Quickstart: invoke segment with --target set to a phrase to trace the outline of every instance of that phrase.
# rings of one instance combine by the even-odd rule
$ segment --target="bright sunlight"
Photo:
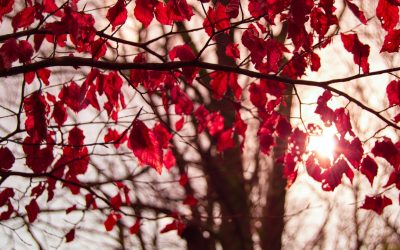
[[[329,128],[324,128],[321,135],[311,135],[309,138],[309,143],[307,147],[308,151],[313,151],[321,155],[322,156],[328,157],[332,162],[333,158],[333,155],[334,149],[336,145],[334,140],[334,136],[337,132],[333,125]]]

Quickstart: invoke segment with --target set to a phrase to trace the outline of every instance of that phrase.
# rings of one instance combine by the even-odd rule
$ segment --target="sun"
[[[307,146],[307,150],[309,151],[313,151],[320,155],[329,158],[332,162],[333,158],[333,155],[336,145],[334,138],[335,133],[336,135],[336,131],[334,128],[330,127],[331,128],[326,128],[323,130],[321,135],[311,135],[309,138],[309,142]]]

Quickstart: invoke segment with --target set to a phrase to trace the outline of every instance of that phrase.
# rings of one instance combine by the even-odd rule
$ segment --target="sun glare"
[[[321,135],[311,135],[309,139],[309,142],[307,147],[308,151],[313,151],[332,160],[333,160],[333,154],[335,146],[334,136],[336,132],[335,129],[331,128],[325,128],[322,133]]]

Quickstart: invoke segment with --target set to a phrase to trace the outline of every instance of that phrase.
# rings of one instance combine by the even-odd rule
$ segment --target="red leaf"
[[[9,219],[14,211],[14,208],[10,202],[7,205],[7,210],[1,213],[0,216],[0,221],[7,220]]]
[[[400,80],[393,80],[387,85],[386,90],[387,96],[389,101],[389,105],[391,106],[396,105],[400,105]]]
[[[125,5],[125,1],[123,0],[118,0],[116,4],[108,10],[106,17],[110,22],[112,25],[112,30],[114,30],[116,26],[124,24],[127,18],[127,11]]]
[[[213,95],[215,99],[219,100],[223,98],[227,90],[228,85],[230,86],[236,98],[236,99],[240,100],[242,92],[242,88],[240,86],[237,81],[237,74],[222,72],[223,71],[218,71],[211,74],[211,80],[210,85]]]
[[[171,95],[172,103],[175,104],[175,113],[179,115],[180,115],[184,114],[189,115],[192,113],[193,109],[193,103],[192,101],[186,93],[181,90],[179,86],[174,86],[171,90]]]
[[[376,15],[380,21],[383,28],[388,31],[392,30],[398,23],[399,21],[399,8],[387,0],[379,0],[376,10]]]
[[[29,62],[31,58],[33,55],[34,51],[30,43],[24,40],[23,40],[19,42],[19,47],[18,51],[19,57],[19,62],[21,63],[25,63]]]
[[[77,206],[75,205],[72,206],[66,209],[66,214],[72,213],[71,212],[76,210]]]
[[[99,38],[91,44],[91,53],[95,61],[96,60],[97,60],[105,55],[107,50],[106,44],[106,40]]]
[[[344,137],[347,132],[349,132],[350,135],[354,136],[354,133],[353,133],[349,115],[344,108],[340,108],[335,110],[335,117],[336,115],[335,124],[337,129],[340,134]]]
[[[236,18],[238,15],[239,14],[240,2],[239,0],[230,0],[226,7],[226,12],[230,19],[231,18]]]
[[[344,173],[349,179],[352,182],[354,175],[353,171],[350,168],[347,163],[344,159],[339,159],[332,167],[327,169],[323,174],[323,179],[322,188],[326,191],[334,191],[334,189],[342,182],[341,180]]]
[[[49,85],[49,79],[51,72],[51,71],[45,68],[41,69],[40,68],[37,72],[37,74],[41,81],[47,86]]]
[[[0,170],[8,170],[11,168],[15,161],[15,158],[11,151],[8,147],[1,147],[0,150],[0,160],[1,158],[0,165]]]
[[[116,216],[114,213],[110,213],[112,214],[109,214],[105,222],[104,221],[104,225],[107,231],[111,231],[114,227],[115,226],[117,221]]]
[[[184,117],[182,116],[175,124],[175,128],[178,133],[182,128],[184,124]]]
[[[275,146],[275,141],[269,128],[265,126],[261,126],[257,134],[259,139],[260,147],[261,152],[265,154],[269,155],[271,149],[274,144]]]
[[[115,196],[110,199],[110,202],[114,209],[119,209],[121,207],[122,203],[122,199],[120,194],[118,192]]]
[[[177,58],[181,61],[191,61],[195,59],[196,57],[191,48],[186,44],[184,45],[180,45],[176,46],[169,51],[169,57],[171,61],[173,61]],[[189,83],[191,84],[196,75],[198,71],[198,68],[192,67],[184,67],[182,70],[183,74],[188,82]],[[169,3],[172,2],[171,0]]]
[[[209,133],[213,136],[221,132],[224,128],[224,117],[218,112],[213,112],[208,115],[207,120],[208,120],[207,127],[209,131]]]
[[[382,187],[385,188],[386,188],[392,185],[393,184],[395,184],[396,188],[399,189],[400,189],[400,171],[394,170],[390,175],[388,180],[386,184]]]
[[[330,108],[328,107],[327,102],[331,99],[332,95],[330,91],[326,90],[325,90],[323,94],[318,98],[317,104],[318,104],[316,108],[315,113],[320,115],[321,119],[325,124],[325,126],[330,126],[335,119],[335,115],[334,111]]]
[[[66,240],[67,243],[73,241],[75,236],[75,229],[71,229],[65,236]]]
[[[371,152],[377,157],[381,157],[388,161],[395,169],[399,170],[400,168],[400,154],[398,150],[390,138],[385,137],[384,136],[383,141],[376,141],[374,147]]]
[[[226,12],[226,7],[222,4],[218,2],[217,2],[213,9],[211,6],[207,12],[207,17],[204,19],[203,26],[205,29],[206,33],[210,36],[213,34],[214,30],[219,31],[224,29],[229,28],[230,24],[229,19]]]
[[[165,127],[165,126],[160,123],[158,123],[154,126],[153,131],[154,133],[161,146],[165,149],[168,148],[169,143],[172,137],[172,136],[169,132]]]
[[[258,108],[262,108],[261,109],[265,108],[266,102],[267,104],[267,99],[265,85],[261,83],[260,84],[254,83],[252,83],[249,88],[250,96],[250,100],[252,104]]]
[[[167,224],[161,231],[160,229],[160,233],[166,233],[170,231],[177,230],[178,235],[181,235],[183,231],[184,227],[184,225],[181,221],[177,220],[175,220],[169,224]]]
[[[141,220],[138,218],[134,224],[135,225],[132,225],[129,229],[130,234],[137,234],[139,232],[141,223]]]
[[[53,111],[52,116],[59,127],[60,127],[64,124],[68,117],[68,115],[64,106],[62,102],[58,101],[54,104],[54,108]]]
[[[323,176],[321,172],[321,168],[317,165],[315,159],[315,155],[313,154],[311,154],[308,158],[306,162],[306,170],[309,176],[313,178],[315,180],[319,182],[320,182],[323,180]]]
[[[2,22],[2,18],[5,14],[10,13],[13,9],[14,0],[2,0],[4,1],[0,1],[0,22]]]
[[[181,21],[187,20],[189,21],[194,14],[192,8],[188,5],[186,0],[169,0],[167,4],[167,11],[172,21],[179,22],[183,22]]]
[[[263,39],[259,38],[259,33],[253,24],[250,24],[248,28],[244,31],[241,39],[242,41],[243,46],[245,46],[250,51],[251,61],[255,64],[256,70],[262,62],[267,53],[267,47],[266,43]]]
[[[353,59],[356,64],[360,65],[364,73],[369,73],[369,67],[368,58],[370,50],[370,49],[369,45],[366,45],[360,42],[358,38],[357,34],[349,34],[347,35],[343,33],[341,33],[341,39],[344,45],[344,48],[348,51],[353,54]]]
[[[73,146],[77,146],[76,147],[80,146],[84,144],[84,139],[85,137],[82,130],[76,126],[71,130],[69,132],[68,139],[68,143]]]
[[[36,200],[37,199],[32,199],[29,205],[25,206],[25,208],[27,212],[28,218],[30,223],[33,223],[36,219],[39,212],[39,208],[37,203]]]
[[[179,184],[182,186],[185,186],[188,182],[189,178],[188,180],[188,176],[187,173],[183,173],[183,175],[182,173],[179,180]]]
[[[0,207],[1,207],[6,204],[7,201],[14,196],[14,192],[12,188],[6,188],[1,192],[0,193]]]
[[[163,159],[162,150],[161,146],[156,137],[153,131],[149,130],[143,122],[139,120],[135,120],[133,123],[130,135],[129,136],[129,145],[132,150],[134,154],[139,160],[140,164],[145,164],[150,166],[154,168],[157,172],[161,174],[162,168]]]
[[[10,39],[6,40],[0,49],[0,68],[5,69],[7,69],[11,67],[13,62],[15,62],[19,57],[19,46],[16,40],[12,38],[13,39]]]
[[[225,51],[226,55],[234,59],[240,59],[240,52],[238,48],[239,44],[238,44],[231,43],[227,45]]]
[[[291,134],[292,130],[291,124],[290,123],[287,119],[287,118],[283,116],[279,116],[279,119],[276,127],[276,131],[279,137],[283,138],[287,137]]]
[[[218,152],[222,152],[235,146],[235,143],[233,139],[233,128],[230,128],[220,134],[219,139],[218,137],[217,147],[216,147]]]
[[[367,177],[372,187],[373,184],[373,181],[376,175],[377,175],[378,167],[377,163],[369,156],[366,156],[361,163],[360,171]]]
[[[172,151],[172,150],[169,149],[165,154],[163,160],[164,165],[167,169],[168,170],[169,170],[174,166],[176,165],[176,160],[174,155]]]
[[[35,11],[35,7],[31,6],[32,7],[27,7],[15,15],[12,19],[12,26],[14,29],[15,32],[18,28],[24,28],[30,25],[34,22],[35,15],[36,9]]]
[[[118,131],[114,129],[111,129],[109,128],[107,133],[104,138],[104,142],[107,143],[113,142],[114,146],[118,149],[120,145],[126,141],[127,139],[126,133],[123,135],[118,133]]]
[[[337,17],[330,12],[330,13],[323,8],[313,8],[311,12],[310,19],[310,24],[312,28],[316,31],[319,36],[320,40],[323,38],[328,31],[330,26],[338,23],[338,21]]]
[[[375,211],[378,215],[381,215],[385,207],[392,204],[392,200],[387,197],[383,195],[379,195],[381,196],[377,196],[369,197],[371,196],[366,196],[364,203],[360,208],[371,210]]]
[[[391,53],[396,52],[399,50],[400,42],[400,29],[392,29],[394,30],[390,30],[384,39],[384,43],[380,52],[387,52]]]
[[[363,12],[359,10],[359,9],[355,4],[351,2],[353,0],[345,0],[348,6],[353,13],[361,22],[361,23],[366,24],[367,24],[367,21],[365,17]]]
[[[142,23],[145,28],[150,24],[153,19],[154,15],[154,9],[156,6],[158,2],[157,0],[136,0],[136,5],[134,9],[134,14],[137,19],[138,20]]]
[[[27,118],[25,122],[25,127],[28,134],[32,137],[34,141],[41,141],[46,138],[47,134],[47,121],[46,116],[49,111],[49,107],[44,97],[40,91],[36,91],[29,97],[25,98],[24,103],[24,107],[26,114]]]
[[[184,199],[183,204],[185,205],[192,206],[196,206],[198,202],[198,201],[193,195],[189,195]]]

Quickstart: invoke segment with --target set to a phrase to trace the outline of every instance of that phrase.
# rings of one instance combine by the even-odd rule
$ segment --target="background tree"
[[[278,1],[254,0],[247,1],[123,0],[102,2],[77,0],[64,1],[45,0],[41,1],[0,1],[1,34],[0,39],[1,115],[0,216],[5,246],[47,249],[61,247],[149,249],[224,249],[337,248],[386,247],[399,243],[397,226],[400,160],[398,136],[399,126],[400,82],[398,78],[399,2],[394,0],[378,0],[364,7],[361,2],[324,0]],[[313,139],[323,138],[331,130],[330,139],[320,141],[318,147],[311,148]],[[311,220],[314,230],[303,229]],[[340,68],[347,56],[349,64]],[[337,232],[347,232],[348,237]]]

